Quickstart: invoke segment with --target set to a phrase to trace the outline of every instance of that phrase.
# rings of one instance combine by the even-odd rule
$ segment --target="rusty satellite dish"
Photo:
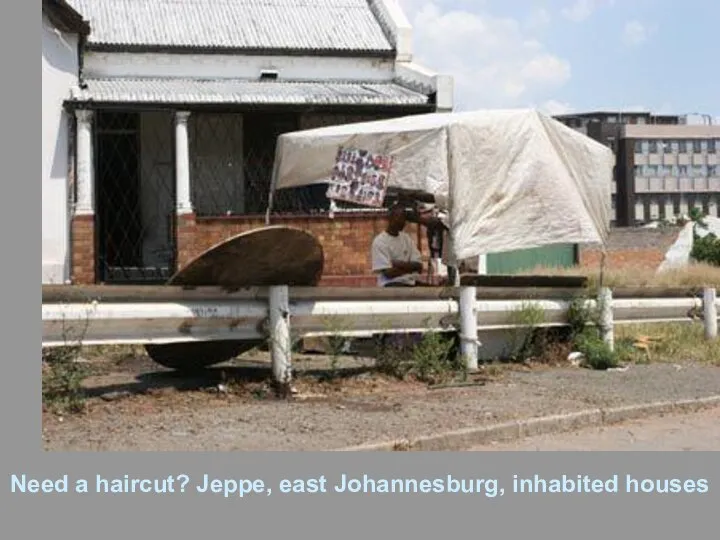
[[[324,254],[322,246],[313,235],[300,229],[283,226],[269,226],[239,234],[212,247],[195,258],[170,278],[166,285],[189,287],[218,286],[229,290],[278,285],[301,286],[316,286],[322,275],[324,264]],[[262,340],[228,340],[224,341],[207,341],[161,344],[149,344],[144,347],[151,359],[162,366],[181,371],[192,371],[227,361],[262,344]]]

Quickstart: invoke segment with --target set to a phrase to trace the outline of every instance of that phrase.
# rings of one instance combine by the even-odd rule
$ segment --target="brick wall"
[[[95,272],[96,264],[95,249],[95,239],[94,216],[90,215],[73,216],[71,227],[72,248],[71,253],[71,279],[73,284],[86,285],[94,284],[96,279]]]
[[[295,217],[273,216],[272,224],[296,227],[308,231],[318,238],[323,247],[325,255],[325,262],[322,285],[327,286],[375,286],[376,280],[371,271],[370,249],[373,238],[385,228],[386,221],[384,214],[336,214],[334,219],[323,217]],[[225,217],[211,218],[188,216],[180,219],[178,223],[178,267],[182,267],[205,250],[236,234],[265,226],[264,218]],[[405,231],[413,237],[417,238],[417,226],[408,223]],[[423,233],[421,241],[421,249],[426,253],[426,241]],[[424,254],[427,262],[427,253]]]
[[[292,226],[308,231],[318,238],[324,249],[325,263],[322,286],[375,286],[376,278],[371,272],[370,249],[373,238],[385,228],[386,220],[383,214],[358,214],[336,214],[334,219],[323,217],[295,217],[273,216],[271,224]],[[264,217],[229,217],[207,218],[188,214],[177,217],[177,267],[181,268],[202,252],[234,235],[265,226]],[[92,216],[78,216],[73,219],[72,230],[72,281],[76,284],[92,284],[96,282],[94,223]],[[405,232],[417,239],[417,227],[413,224],[408,224]],[[425,256],[427,266],[426,240],[423,232],[420,244]]]
[[[675,228],[656,229],[636,228],[618,228],[612,230],[610,237],[607,251],[606,268],[611,269],[629,268],[648,269],[656,269],[662,262],[668,250],[677,239],[680,230]],[[598,268],[601,260],[601,251],[598,245],[585,245],[580,248],[580,266]]]
[[[381,214],[357,214],[338,214],[332,220],[324,216],[312,217],[272,216],[273,225],[286,225],[306,230],[316,236],[323,246],[325,254],[325,266],[321,286],[374,286],[376,282],[371,270],[370,251],[371,242],[385,227],[385,216]],[[677,238],[680,229],[660,229],[620,228],[611,232],[606,265],[607,269],[632,268],[655,269],[661,264],[667,251]],[[178,217],[177,228],[177,243],[178,267],[182,267],[205,250],[236,234],[265,226],[263,217],[237,217],[199,218],[191,214]],[[73,248],[72,253],[72,282],[78,284],[91,284],[95,282],[95,243],[92,216],[76,216],[72,223]],[[601,253],[599,246],[587,245],[580,248],[580,264],[586,267],[599,268]],[[427,269],[428,253],[424,230],[419,241]],[[417,226],[408,223],[406,230],[413,238],[417,238]]]

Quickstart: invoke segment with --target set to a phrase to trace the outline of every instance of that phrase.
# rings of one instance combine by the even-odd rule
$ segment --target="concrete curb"
[[[457,451],[494,442],[507,442],[540,435],[567,432],[590,427],[600,427],[653,416],[671,413],[688,413],[720,405],[720,394],[702,398],[636,404],[605,409],[596,408],[564,414],[528,419],[437,434],[419,438],[411,441],[406,439],[376,443],[338,449],[335,451]]]

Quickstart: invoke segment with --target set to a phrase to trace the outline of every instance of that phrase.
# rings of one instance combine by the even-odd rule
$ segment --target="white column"
[[[89,110],[76,110],[75,113],[77,121],[76,152],[76,194],[75,215],[94,215],[94,171],[92,127],[93,111]]]
[[[175,115],[176,175],[176,211],[178,215],[188,214],[193,212],[191,197],[190,174],[190,162],[188,128],[188,121],[190,116],[190,112],[184,111],[177,111]]]

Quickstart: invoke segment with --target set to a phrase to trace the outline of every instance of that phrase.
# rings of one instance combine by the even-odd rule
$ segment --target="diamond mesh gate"
[[[173,116],[167,112],[130,112],[102,111],[97,114],[95,134],[95,182],[97,187],[98,275],[103,283],[142,283],[166,281],[175,270],[175,202]]]

